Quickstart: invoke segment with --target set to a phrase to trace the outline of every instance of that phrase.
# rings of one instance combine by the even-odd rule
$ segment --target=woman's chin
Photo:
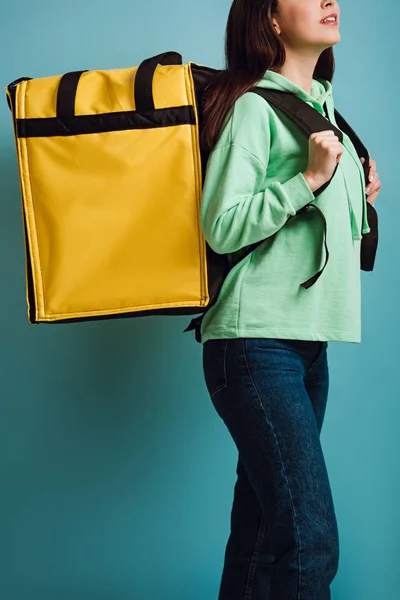
[[[330,35],[326,35],[321,41],[320,39],[320,44],[324,49],[332,46],[336,44],[341,41],[341,37],[339,31],[334,31],[336,32],[331,32]]]

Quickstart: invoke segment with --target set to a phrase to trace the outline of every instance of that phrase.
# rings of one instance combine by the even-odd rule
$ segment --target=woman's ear
[[[280,35],[281,31],[279,25],[274,17],[272,20],[273,27],[275,28],[277,34]]]

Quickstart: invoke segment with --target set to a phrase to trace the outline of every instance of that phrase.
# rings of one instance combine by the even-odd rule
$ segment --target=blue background
[[[159,316],[51,326],[29,324],[26,313],[24,255],[19,182],[10,114],[4,96],[0,109],[0,177],[2,188],[0,208],[1,339],[0,490],[0,597],[5,600],[216,600],[227,538],[236,466],[236,448],[210,402],[202,375],[201,348],[191,333],[181,333],[191,318]],[[339,522],[341,546],[340,567],[333,585],[333,600],[399,600],[398,580],[400,399],[399,390],[399,252],[397,224],[399,218],[398,165],[399,122],[398,117],[398,3],[387,0],[381,12],[371,0],[341,7],[341,42],[334,48],[337,70],[333,81],[335,104],[359,134],[376,162],[383,189],[375,204],[380,216],[380,243],[374,273],[363,273],[363,344],[330,343],[328,352],[331,379],[330,394],[322,437]],[[180,51],[184,60],[222,68],[224,31],[230,3],[226,0],[133,2],[22,0],[2,6],[0,29],[0,68],[2,87],[20,76],[40,77],[83,69],[111,69],[138,65],[145,58],[167,50]]]

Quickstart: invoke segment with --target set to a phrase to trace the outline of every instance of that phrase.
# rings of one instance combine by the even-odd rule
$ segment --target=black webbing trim
[[[145,114],[135,111],[129,111],[89,115],[80,115],[62,119],[54,118],[41,118],[17,119],[16,124],[17,136],[22,138],[35,137],[65,136],[89,134],[136,129],[148,129],[162,127],[170,127],[178,125],[196,124],[194,109],[190,104],[186,106],[158,109]]]
[[[329,251],[327,245],[327,224],[325,216],[319,207],[314,204],[307,204],[300,212],[307,209],[312,206],[314,208],[319,211],[324,222],[324,236],[325,254],[326,256],[324,265],[320,271],[319,271],[305,282],[301,284],[301,287],[307,289],[314,285],[319,278],[323,272],[327,264],[329,257]]]
[[[27,285],[29,305],[29,319],[30,323],[36,323],[35,313],[36,315],[36,303],[33,284],[32,263],[29,240],[28,236],[26,220],[25,210],[23,210],[23,230],[25,239],[26,253],[26,267]]]
[[[89,314],[88,316],[80,317],[65,317],[51,321],[39,320],[30,321],[33,324],[45,324],[49,325],[80,322],[95,321],[110,320],[124,318],[134,318],[157,315],[164,316],[184,316],[191,315],[201,310],[201,308],[181,306],[183,307],[153,309],[147,310],[133,311],[121,313],[105,314]]]
[[[205,315],[205,311],[203,314],[197,317],[193,318],[187,327],[183,332],[187,332],[193,330],[195,330],[195,338],[198,343],[201,343],[201,331],[200,331],[202,320]]]
[[[9,97],[6,93],[6,99],[9,107],[12,113],[16,113],[15,112],[15,99],[16,89],[17,85],[23,81],[27,81],[33,79],[29,77],[22,77],[15,80],[8,85],[7,88],[11,97],[11,103]],[[12,115],[15,116],[14,114]]]

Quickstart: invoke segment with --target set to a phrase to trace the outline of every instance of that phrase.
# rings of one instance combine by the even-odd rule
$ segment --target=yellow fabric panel
[[[24,211],[26,216],[32,268],[37,322],[176,307],[205,307],[210,300],[207,288],[206,247],[199,220],[201,192],[201,168],[197,124],[63,136],[17,138],[17,148]],[[75,107],[77,115],[134,110],[133,82],[136,68],[107,71],[91,71],[83,74],[79,83]],[[195,105],[193,79],[188,65],[158,66],[153,81],[155,108]],[[23,81],[16,88],[16,115],[18,119],[55,117],[57,89],[61,76]]]

